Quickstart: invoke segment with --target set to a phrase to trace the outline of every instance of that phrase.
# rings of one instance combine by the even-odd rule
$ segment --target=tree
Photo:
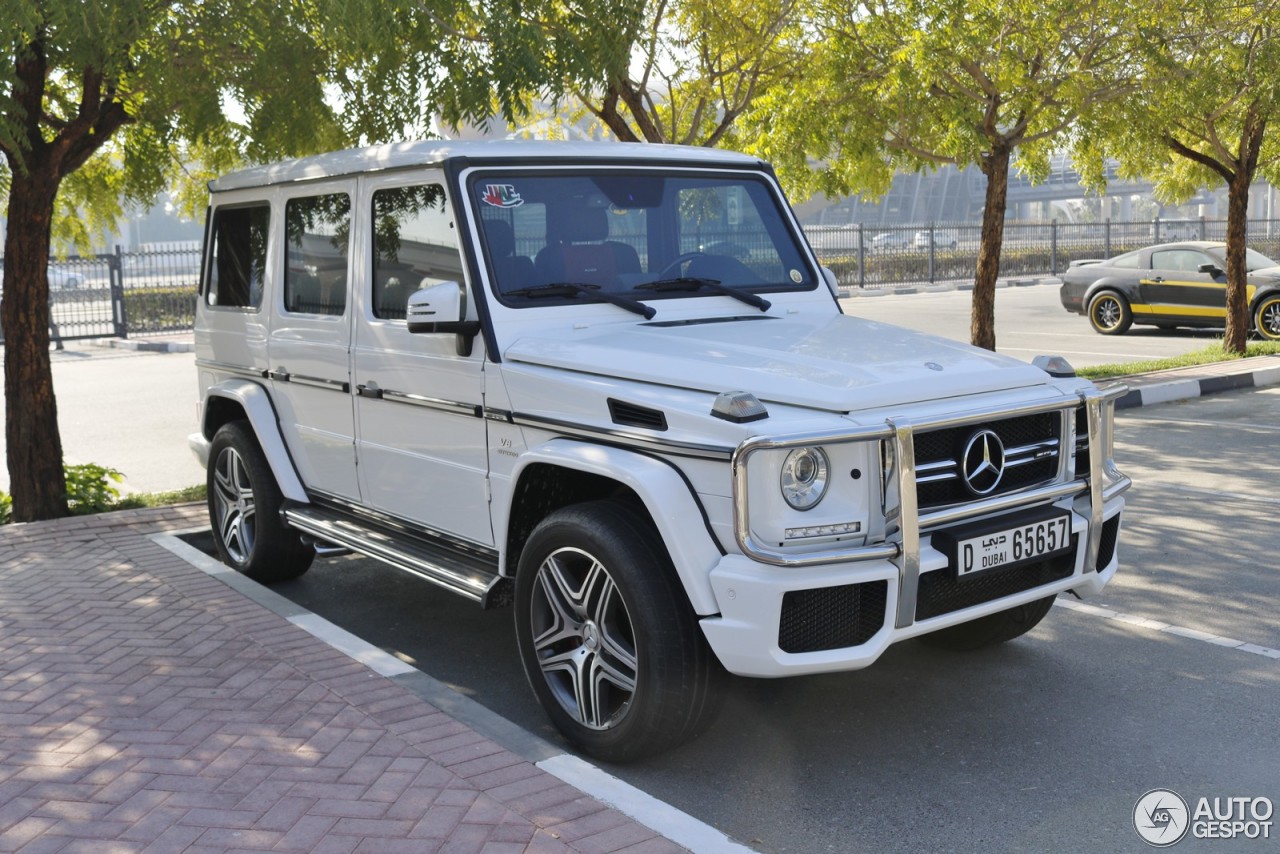
[[[550,101],[559,109],[567,100],[601,123],[619,141],[713,146],[727,144],[738,121],[765,88],[796,81],[801,57],[796,20],[797,0],[608,0],[597,7],[578,5],[571,11],[555,0],[528,7],[529,22],[547,43],[548,79],[555,82],[532,94]]]
[[[120,215],[120,198],[146,202],[174,178],[199,179],[245,163],[328,150],[361,141],[378,142],[424,133],[437,113],[456,119],[482,119],[504,105],[514,110],[542,67],[525,40],[522,52],[496,54],[451,29],[451,21],[477,22],[471,3],[439,0],[429,7],[413,0],[285,0],[279,4],[243,0],[0,0],[0,187],[7,195],[3,312],[7,445],[14,521],[28,521],[66,514],[61,448],[49,358],[47,261],[55,228],[83,236],[85,220],[109,223]],[[501,3],[486,7],[501,20],[506,12]]]
[[[1138,5],[1108,0],[1086,4],[1064,0],[817,0],[811,25],[814,44],[803,91],[776,88],[761,99],[750,125],[758,152],[775,161],[790,187],[803,191],[884,193],[895,169],[922,170],[945,164],[978,165],[987,180],[971,320],[971,343],[994,350],[994,300],[1003,236],[1009,170],[1011,166],[1035,179],[1047,176],[1052,146],[1062,142],[1078,117],[1125,92],[1129,84],[1128,43],[1136,35]],[[811,172],[813,158],[822,164]]]
[[[1082,135],[1094,183],[1102,184],[1102,159],[1108,155],[1117,158],[1124,176],[1139,174],[1151,177],[1160,201],[1175,204],[1191,197],[1198,189],[1226,184],[1228,190],[1225,351],[1243,355],[1251,322],[1247,285],[1246,245],[1249,187],[1259,176],[1280,180],[1280,68],[1280,27],[1275,24],[1280,5],[1272,0],[1227,5],[1191,0],[1179,3],[1157,18],[1167,23],[1134,58],[1143,64],[1143,85],[1109,111],[1092,118]]]

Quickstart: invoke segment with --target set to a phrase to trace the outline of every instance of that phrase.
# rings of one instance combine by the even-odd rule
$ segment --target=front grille
[[[1049,482],[1057,475],[1062,442],[1061,431],[1062,419],[1058,411],[1037,414],[920,433],[914,436],[918,505],[922,511],[1008,493]],[[962,466],[966,444],[983,429],[995,432],[1004,448],[1004,471],[995,489],[980,495],[969,489],[963,477]]]
[[[884,624],[888,582],[881,580],[866,583],[787,592],[783,598],[779,634],[779,647],[785,653],[799,653],[858,646],[870,639]]]
[[[941,570],[920,575],[915,620],[921,621],[1016,594],[1056,581],[1070,577],[1074,569],[1078,536],[1072,536],[1072,549],[1060,555],[1030,564],[984,572],[974,576],[959,578],[951,571]]]
[[[1097,560],[1095,568],[1095,572],[1101,572],[1109,565],[1115,555],[1120,518],[1120,514],[1117,515],[1103,523]]]

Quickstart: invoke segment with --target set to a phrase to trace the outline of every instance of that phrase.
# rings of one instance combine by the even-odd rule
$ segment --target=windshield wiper
[[[709,290],[719,294],[728,296],[764,311],[772,307],[769,301],[754,293],[723,285],[719,280],[701,277],[682,276],[634,286],[636,290],[652,290],[660,292],[692,292],[700,290]]]
[[[505,296],[521,296],[530,298],[579,296],[589,298],[590,301],[609,303],[643,316],[648,320],[653,318],[657,313],[655,309],[639,301],[602,291],[599,285],[581,283],[564,282],[528,287],[506,292]]]

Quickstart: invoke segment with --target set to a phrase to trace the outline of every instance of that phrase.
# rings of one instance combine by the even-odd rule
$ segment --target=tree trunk
[[[13,521],[22,522],[66,516],[65,479],[49,350],[49,294],[47,268],[50,246],[51,224],[58,185],[51,165],[29,157],[25,170],[13,169],[9,196],[7,230],[4,248],[5,272],[0,313],[4,336],[4,358],[7,456]]]
[[[1229,185],[1226,242],[1227,283],[1226,288],[1226,327],[1223,345],[1224,352],[1241,355],[1245,353],[1251,321],[1247,296],[1247,266],[1246,255],[1248,195],[1251,176],[1242,168],[1237,170]]]
[[[982,164],[982,170],[987,178],[983,216],[971,311],[971,343],[975,346],[994,351],[996,347],[994,306],[996,281],[998,277],[1003,236],[1011,148],[1003,144],[995,147]]]

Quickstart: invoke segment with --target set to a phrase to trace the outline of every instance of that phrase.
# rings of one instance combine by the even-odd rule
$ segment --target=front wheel
[[[1010,641],[1032,630],[1049,612],[1055,600],[1054,595],[1045,598],[921,636],[919,640],[931,646],[960,651],[973,650]]]
[[[521,553],[516,582],[516,630],[521,659],[534,693],[555,726],[576,748],[607,761],[626,761],[659,753],[697,736],[712,720],[722,700],[721,682],[724,673],[708,647],[656,531],[638,510],[612,500],[574,505],[552,513],[536,527]]]
[[[301,540],[297,532],[285,526],[279,514],[283,499],[270,467],[252,431],[244,421],[233,421],[220,428],[211,443],[207,481],[208,503],[214,541],[220,559],[237,571],[266,584],[299,577],[309,568],[315,556],[314,548]]]
[[[1095,331],[1105,335],[1119,335],[1125,333],[1132,324],[1132,312],[1124,297],[1113,291],[1101,291],[1091,298],[1088,309],[1088,317]]]
[[[1257,304],[1254,311],[1254,326],[1260,337],[1272,341],[1280,341],[1280,294],[1271,294],[1262,298]]]

